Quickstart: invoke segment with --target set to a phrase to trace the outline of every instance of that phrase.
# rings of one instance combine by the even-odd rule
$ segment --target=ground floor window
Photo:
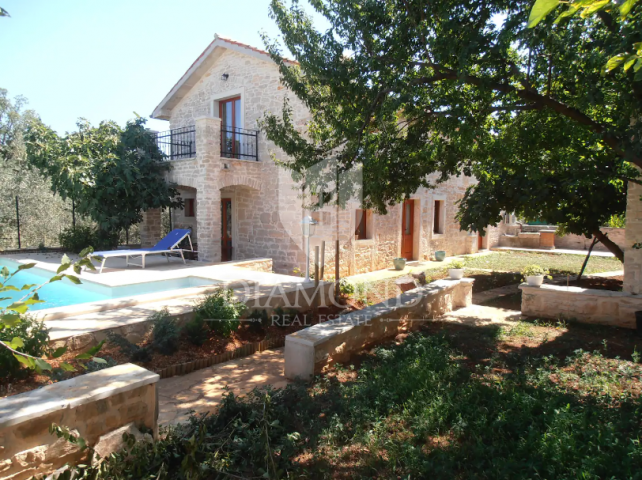
[[[444,234],[444,200],[435,200],[434,203],[433,234]]]
[[[195,200],[193,199],[185,199],[184,209],[185,215],[185,217],[194,217],[195,215]]]
[[[361,209],[356,209],[355,214],[355,240],[365,240],[371,238],[372,228],[372,224],[371,213],[369,210]]]

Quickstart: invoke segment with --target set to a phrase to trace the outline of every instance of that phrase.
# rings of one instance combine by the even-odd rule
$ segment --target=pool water
[[[45,303],[35,304],[30,307],[31,311],[125,297],[215,284],[218,281],[199,277],[190,276],[177,279],[172,279],[110,287],[82,279],[83,284],[77,285],[66,279],[49,284],[41,288],[38,292],[39,296]],[[24,285],[29,284],[39,285],[49,280],[56,273],[36,267],[18,272],[7,284],[20,288]],[[0,293],[0,297],[9,297],[9,300],[0,301],[0,308],[5,307],[24,296],[26,291],[9,291]],[[10,260],[0,258],[0,269],[5,266],[12,272],[18,268],[20,263]]]

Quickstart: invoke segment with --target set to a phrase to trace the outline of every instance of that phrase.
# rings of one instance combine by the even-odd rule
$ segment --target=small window
[[[444,200],[434,200],[434,208],[433,231],[434,234],[443,234],[444,230],[443,228],[444,220]]]
[[[185,217],[194,217],[195,215],[195,206],[194,199],[185,199],[184,209],[185,215]]]
[[[370,229],[369,220],[369,211],[362,209],[357,209],[355,215],[355,240],[364,240],[369,238],[368,234]]]

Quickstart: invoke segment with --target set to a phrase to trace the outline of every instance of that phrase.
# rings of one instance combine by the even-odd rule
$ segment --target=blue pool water
[[[132,296],[200,286],[211,285],[218,282],[213,280],[199,277],[185,277],[177,279],[173,279],[111,287],[84,280],[82,284],[76,285],[66,279],[46,285],[38,291],[40,299],[46,303],[32,305],[30,310],[37,310]],[[35,267],[17,273],[7,284],[21,288],[26,284],[34,284],[39,285],[49,280],[56,273]],[[0,297],[10,297],[11,300],[0,301],[0,307],[5,307],[13,301],[20,299],[26,292],[1,292]],[[5,266],[13,273],[20,264],[11,260],[0,258],[0,269]]]

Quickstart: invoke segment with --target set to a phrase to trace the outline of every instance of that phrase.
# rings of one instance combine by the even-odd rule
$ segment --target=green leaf
[[[66,275],[66,278],[70,280],[72,283],[77,284],[82,284],[81,280],[77,277],[73,275]]]
[[[28,305],[24,302],[15,302],[5,308],[16,312],[22,314],[26,313],[28,309]]]
[[[16,271],[20,271],[32,268],[36,266],[36,263],[29,263],[27,264],[21,264]]]
[[[638,59],[633,68],[634,70],[634,72],[638,72],[642,67],[642,58],[638,58]]]
[[[94,251],[92,247],[88,247],[84,249],[79,253],[80,258],[81,257],[84,257],[93,252]]]
[[[625,60],[626,56],[625,54],[619,54],[615,56],[610,58],[607,62],[604,68],[605,72],[609,72],[615,69],[616,68]]]
[[[634,64],[638,59],[637,55],[630,55],[624,62],[624,63],[623,67],[625,72],[629,70]]]
[[[42,359],[35,359],[35,363],[36,367],[43,371],[52,371],[52,367],[49,363]]]
[[[11,342],[10,344],[11,348],[16,349],[24,347],[24,342],[21,338],[17,337],[14,337]]]
[[[92,360],[93,362],[101,364],[107,364],[107,361],[99,357],[93,357]]]
[[[57,275],[53,277],[49,280],[49,283],[52,283],[56,281],[60,281],[63,277],[64,279],[64,275]]]
[[[22,364],[26,367],[31,369],[35,368],[35,364],[32,358],[21,355],[14,353],[13,352],[13,356]]]
[[[103,340],[97,345],[89,349],[86,353],[92,356],[99,352],[103,346],[105,342],[105,340]]]
[[[80,360],[92,359],[92,355],[88,353],[81,353],[76,356],[75,359]]]
[[[573,16],[579,9],[581,5],[574,4],[572,4],[558,16],[554,22],[556,24],[557,24],[562,20],[565,18]]]
[[[6,285],[8,286],[2,286],[4,287],[0,288],[0,291],[19,291],[21,290],[16,287],[11,285]]]
[[[64,347],[60,347],[55,350],[51,355],[52,358],[58,358],[60,357],[67,352],[67,348],[66,346]]]
[[[62,362],[60,365],[60,367],[63,371],[72,372],[76,371],[76,369],[70,364],[66,362]]]
[[[528,24],[528,28],[532,28],[536,26],[552,11],[559,5],[559,0],[536,0],[536,1],[530,13]]]
[[[66,263],[68,264],[63,263],[58,267],[57,272],[59,274],[64,271],[68,269],[71,265],[72,264]]]
[[[10,273],[9,269],[5,266],[0,270],[0,275],[1,275],[5,278],[9,277],[11,273]]]
[[[626,0],[625,2],[620,5],[620,16],[621,20],[623,20],[628,16],[631,11],[633,7],[639,0]]]
[[[25,290],[29,290],[37,285],[35,284],[26,284],[25,286],[24,284],[20,290],[25,291]]]
[[[582,18],[586,18],[596,12],[603,9],[605,7],[612,1],[610,0],[600,0],[591,3],[590,6],[582,11],[581,16]]]
[[[6,313],[0,317],[0,321],[8,327],[11,328],[20,323],[21,319],[20,320],[20,315],[16,314],[12,314]]]

